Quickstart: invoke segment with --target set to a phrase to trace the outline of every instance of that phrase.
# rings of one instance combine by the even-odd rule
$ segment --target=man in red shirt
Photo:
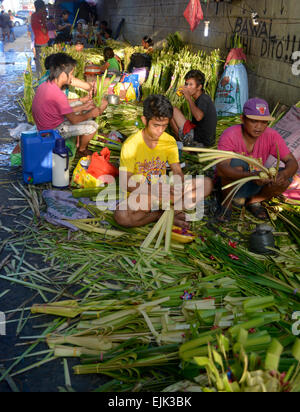
[[[259,160],[264,166],[270,155],[277,158],[277,149],[279,152],[281,161],[285,164],[285,168],[281,169],[277,177],[275,182],[270,180],[259,180],[245,184],[236,195],[233,203],[239,206],[246,204],[247,209],[256,217],[263,220],[269,218],[261,203],[264,201],[280,195],[288,188],[291,182],[291,178],[295,175],[299,167],[297,161],[288,148],[282,137],[274,130],[268,127],[269,122],[274,120],[270,114],[268,103],[260,98],[254,98],[246,102],[243,110],[242,125],[233,126],[226,130],[221,137],[218,146],[218,150],[229,151]],[[217,167],[217,173],[222,181],[222,187],[243,178],[259,175],[259,171],[251,170],[248,163],[235,159],[221,162]],[[229,213],[224,216],[225,220],[230,218],[230,209],[226,208]],[[225,197],[233,188],[224,193]]]
[[[78,154],[82,157],[92,154],[87,148],[89,142],[98,131],[98,125],[93,119],[101,115],[106,109],[108,102],[103,99],[100,107],[96,107],[90,97],[78,99],[84,104],[77,108],[71,107],[66,95],[61,89],[72,84],[74,70],[77,62],[70,55],[59,53],[53,61],[50,70],[49,80],[41,84],[38,88],[34,97],[32,107],[32,112],[38,131],[57,129],[60,134],[63,138],[67,139],[73,136],[79,136],[79,143]]]
[[[45,3],[41,0],[36,0],[34,4],[35,6],[36,12],[32,14],[31,19],[31,26],[34,34],[35,40],[35,48],[36,54],[35,58],[36,66],[36,70],[39,77],[42,73],[42,69],[40,59],[42,47],[47,47],[49,39],[47,28],[47,15]]]

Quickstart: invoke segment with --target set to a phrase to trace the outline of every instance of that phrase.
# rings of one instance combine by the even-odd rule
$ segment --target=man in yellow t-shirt
[[[177,143],[173,137],[164,132],[160,137],[154,148],[148,146],[144,139],[145,130],[139,132],[127,139],[123,146],[121,156],[121,168],[127,168],[128,172],[134,175],[144,176],[144,177],[150,185],[154,176],[159,178],[166,174],[168,164],[170,165],[179,164],[179,155]],[[157,125],[159,130],[160,130],[159,125]],[[161,126],[164,128],[165,124]]]
[[[147,98],[144,103],[144,113],[142,120],[145,127],[143,130],[128,138],[123,145],[121,154],[120,175],[120,186],[126,191],[130,193],[129,198],[120,204],[118,209],[115,213],[115,219],[117,223],[125,227],[137,227],[146,225],[158,221],[164,211],[159,210],[158,204],[163,200],[163,191],[168,189],[171,203],[174,203],[175,196],[174,187],[163,181],[166,176],[168,164],[173,174],[174,178],[183,182],[184,176],[180,165],[178,147],[175,139],[165,132],[173,115],[173,107],[167,98],[161,95],[152,95]],[[186,228],[189,226],[185,218],[183,211],[176,211],[174,223],[175,225]],[[210,179],[204,179],[204,196],[208,196],[212,189],[212,184]],[[153,207],[153,197],[159,202]],[[185,196],[182,188],[181,197]],[[153,189],[156,185],[155,195]]]

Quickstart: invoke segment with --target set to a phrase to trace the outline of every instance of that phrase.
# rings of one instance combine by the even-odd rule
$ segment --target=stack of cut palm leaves
[[[240,227],[233,236],[240,237],[240,245],[216,235],[202,223],[201,229],[194,228],[199,237],[193,244],[172,251],[168,256],[162,249],[138,248],[149,232],[149,228],[121,230],[122,238],[110,234],[110,230],[119,230],[110,213],[94,210],[100,215],[95,223],[106,222],[101,233],[92,224],[89,232],[82,231],[69,237],[65,229],[53,229],[44,223],[36,233],[29,224],[19,238],[12,239],[7,247],[15,249],[26,239],[24,254],[20,258],[20,267],[13,278],[7,272],[6,280],[19,283],[38,292],[45,303],[32,305],[32,316],[53,315],[53,322],[49,324],[43,334],[48,345],[41,360],[16,371],[22,356],[8,368],[10,374],[12,366],[16,375],[60,358],[76,357],[79,362],[74,368],[75,374],[101,374],[111,377],[111,381],[98,390],[135,390],[138,381],[138,390],[159,390],[197,386],[200,390],[229,391],[245,391],[256,388],[279,391],[298,389],[298,341],[292,333],[293,321],[290,314],[300,310],[299,253],[293,244],[282,247],[277,256],[262,258],[249,253],[243,246],[245,233],[250,231],[250,227]],[[39,272],[27,266],[27,253],[40,255],[49,266],[48,271]],[[32,345],[26,350],[26,356],[37,356]],[[20,316],[20,331],[27,316]],[[227,383],[225,376],[229,370],[231,375]],[[299,220],[299,211],[292,209]],[[84,222],[74,221],[81,228]],[[276,372],[271,380],[270,370]],[[286,379],[278,379],[283,373]]]
[[[78,228],[78,232],[71,232],[65,228],[57,228],[39,219],[42,202],[42,189],[38,187],[13,187],[26,202],[25,219],[3,244],[2,249],[13,257],[5,262],[0,280],[24,286],[38,295],[38,302],[31,307],[16,309],[18,334],[24,333],[26,323],[31,318],[33,322],[45,314],[49,316],[45,328],[19,357],[10,364],[0,378],[0,382],[9,376],[16,376],[51,362],[57,362],[58,368],[62,357],[69,386],[71,378],[66,367],[68,357],[77,358],[79,364],[74,367],[75,374],[104,374],[112,379],[96,391],[159,391],[163,390],[238,391],[299,391],[299,342],[296,335],[294,314],[300,312],[300,205],[283,203],[279,198],[267,204],[276,242],[273,256],[259,256],[248,252],[249,237],[258,224],[242,210],[230,224],[219,226],[205,220],[191,224],[197,239],[187,246],[172,242],[173,211],[167,211],[157,224],[135,229],[119,227],[114,220],[112,212],[100,210],[93,204],[82,203],[83,197],[95,200],[100,192],[110,195],[110,186],[93,189],[73,190],[73,197],[78,199],[78,206],[87,209],[92,218],[66,222]],[[153,69],[144,89],[145,94],[165,91],[175,104],[182,104],[175,91],[194,61],[205,70],[219,64],[218,52],[214,57],[200,52],[196,57],[187,49],[181,50],[182,61],[177,64],[172,49],[155,52]],[[110,106],[102,120],[105,132],[119,130],[126,136],[135,133],[141,126],[142,106],[135,104],[122,104],[115,108]],[[199,172],[236,155],[207,149],[194,152],[189,148],[182,154],[190,171]],[[96,151],[105,146],[110,148],[117,159],[120,155],[121,144],[106,138],[106,142],[93,140],[89,147]],[[220,120],[218,128],[218,137],[226,127],[238,123],[238,118]],[[252,159],[239,158],[251,163],[273,178],[277,170],[266,170]],[[34,254],[43,262],[43,268],[38,268],[29,262]],[[208,89],[213,96],[214,77],[208,77]],[[44,351],[35,351],[36,345],[42,341],[48,345]],[[104,85],[98,82],[98,100],[103,93]],[[92,62],[94,51],[88,50],[87,54]],[[28,364],[19,366],[25,359]],[[173,69],[175,78],[169,76]]]

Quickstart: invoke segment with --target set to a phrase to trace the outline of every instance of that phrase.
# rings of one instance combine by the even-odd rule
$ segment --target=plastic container
[[[21,151],[22,157],[23,179],[26,184],[33,184],[52,183],[52,154],[56,140],[62,138],[56,130],[46,130],[48,131],[34,132],[23,132],[21,135]]]
[[[92,64],[89,64],[85,66],[85,76],[95,76],[100,75],[104,72],[101,71],[101,66],[96,65]]]
[[[270,247],[274,249],[276,247],[273,233],[273,229],[271,226],[264,224],[260,225],[258,225],[254,233],[251,235],[250,240],[250,251],[257,254],[274,254],[274,251],[273,251],[267,248]]]
[[[68,187],[70,182],[69,161],[69,157],[70,149],[66,146],[65,139],[61,138],[56,140],[54,150],[53,148],[52,163],[53,167],[52,168],[52,187],[60,189],[64,189]]]

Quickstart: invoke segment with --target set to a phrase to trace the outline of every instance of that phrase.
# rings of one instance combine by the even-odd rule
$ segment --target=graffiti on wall
[[[293,61],[292,57],[294,52],[300,50],[300,35],[292,33],[283,36],[279,36],[273,33],[273,21],[268,22],[260,21],[258,26],[254,26],[251,19],[247,18],[238,17],[235,24],[234,33],[239,35],[242,37],[244,49],[248,55],[258,54],[261,57],[279,60],[289,62]],[[257,39],[260,43],[261,46],[257,47]]]

